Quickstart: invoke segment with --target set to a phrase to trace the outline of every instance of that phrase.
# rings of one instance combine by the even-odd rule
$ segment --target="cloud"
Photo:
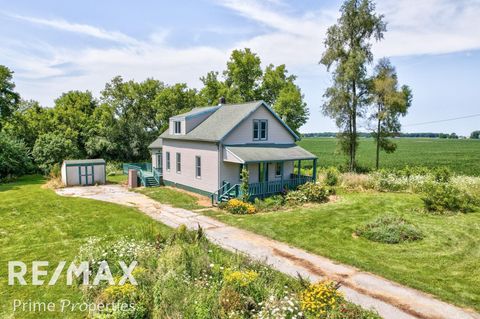
[[[90,36],[95,38],[117,42],[125,44],[136,44],[139,42],[133,38],[126,35],[120,32],[103,30],[104,29],[84,24],[71,23],[64,20],[58,19],[43,19],[39,18],[20,15],[10,14],[6,14],[7,16],[39,25],[45,26],[64,31]]]

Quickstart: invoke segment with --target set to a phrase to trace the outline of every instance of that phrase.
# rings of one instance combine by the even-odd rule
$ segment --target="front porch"
[[[244,169],[247,169],[249,174],[248,184],[248,199],[263,198],[295,189],[299,186],[309,182],[316,182],[317,159],[313,154],[296,145],[240,145],[238,146],[229,146],[225,147],[223,160],[226,171],[235,171],[240,172]],[[232,198],[243,196],[241,188],[241,178],[223,180],[221,187],[218,191],[212,194],[212,203],[227,201]],[[311,176],[304,175],[302,168],[307,162],[310,168],[313,168]]]

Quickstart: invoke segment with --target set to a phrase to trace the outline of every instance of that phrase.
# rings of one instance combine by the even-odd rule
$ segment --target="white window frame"
[[[195,176],[197,179],[201,179],[202,175],[201,156],[197,155],[196,157],[195,155]]]
[[[264,141],[268,140],[268,120],[264,119],[256,119],[254,120],[253,121],[253,125],[252,136],[254,141]],[[262,124],[264,124],[265,128],[263,130],[262,128]],[[257,137],[255,137],[255,132],[257,132]],[[262,133],[264,133],[264,135],[262,138]]]
[[[168,150],[166,153],[166,171],[170,171],[171,165],[170,159],[171,160],[170,156],[170,152]]]
[[[177,152],[176,155],[176,172],[177,174],[181,174],[181,153]]]
[[[173,123],[173,127],[174,125],[173,130],[174,134],[178,135],[181,134],[182,134],[181,131],[181,121],[174,120]],[[178,131],[177,129],[178,127]]]

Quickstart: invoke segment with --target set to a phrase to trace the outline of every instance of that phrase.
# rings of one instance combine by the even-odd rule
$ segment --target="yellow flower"
[[[332,281],[322,281],[315,284],[312,284],[301,293],[300,298],[300,303],[303,311],[315,317],[324,318],[329,312],[337,307],[337,305],[343,301],[343,296],[338,290],[338,284]]]

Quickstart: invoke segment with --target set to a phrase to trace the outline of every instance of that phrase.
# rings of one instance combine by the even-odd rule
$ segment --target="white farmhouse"
[[[275,113],[264,101],[256,101],[242,104],[228,104],[209,107],[197,107],[188,112],[170,118],[169,128],[149,146],[152,154],[152,173],[144,172],[145,186],[149,185],[149,181],[163,179],[164,185],[170,185],[211,196],[215,202],[239,195],[241,179],[240,173],[244,167],[249,171],[249,194],[252,198],[268,196],[316,179],[315,177],[317,157],[294,143],[300,139]],[[304,176],[299,173],[303,161],[311,161],[313,168],[313,176]]]

